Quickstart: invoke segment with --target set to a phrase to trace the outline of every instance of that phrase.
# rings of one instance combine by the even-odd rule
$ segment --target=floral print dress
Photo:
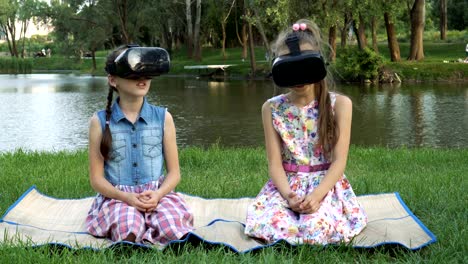
[[[247,235],[258,238],[270,243],[283,239],[292,244],[300,244],[304,243],[313,244],[345,243],[350,242],[353,237],[361,232],[367,223],[367,216],[358,201],[347,178],[343,175],[325,196],[318,211],[311,214],[300,214],[289,209],[287,200],[283,198],[271,179],[263,187],[253,203],[248,207],[245,231]],[[314,101],[303,107],[296,107],[284,94],[269,99],[272,114],[273,126],[282,139],[282,162],[297,165],[318,165],[319,170],[312,172],[286,172],[291,189],[301,197],[311,193],[321,182],[327,171],[327,161],[321,150],[317,145],[318,139],[317,128],[318,114],[318,102]],[[333,109],[336,99],[336,94],[330,93],[331,100]]]

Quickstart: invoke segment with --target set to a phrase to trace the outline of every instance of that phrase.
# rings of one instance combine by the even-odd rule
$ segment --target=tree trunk
[[[399,44],[396,36],[395,27],[393,21],[389,12],[385,12],[384,15],[385,25],[387,34],[387,38],[390,55],[391,61],[400,61],[401,59]]]
[[[245,59],[247,58],[248,46],[248,41],[249,37],[248,32],[248,24],[244,22],[243,26],[242,27],[242,44],[243,42],[242,49],[242,58]]]
[[[362,50],[367,47],[367,39],[365,33],[365,25],[364,18],[361,13],[360,15],[359,13],[359,23],[358,32],[358,36],[359,42],[358,40],[359,48]]]
[[[245,60],[247,57],[247,50],[248,46],[247,42],[248,38],[247,29],[247,24],[244,20],[244,24],[243,22],[242,27],[241,35],[239,35],[238,28],[237,17],[236,20],[236,33],[239,43],[242,47],[242,60]]]
[[[186,7],[187,33],[187,57],[191,59],[193,55],[193,27],[192,23],[191,6],[191,0],[186,0]]]
[[[446,40],[447,22],[447,0],[440,0],[440,39],[442,40]]]
[[[248,39],[247,28],[247,24],[245,20],[243,20],[242,27],[241,35],[239,35],[238,22],[237,7],[235,10],[235,21],[236,35],[240,44],[242,48],[242,60],[245,60],[247,57],[247,53],[248,45],[247,41]],[[236,3],[244,3],[242,2],[236,1],[238,2]]]
[[[123,41],[126,45],[127,44],[131,43],[132,40],[128,33],[127,23],[128,21],[127,6],[127,2],[125,1],[121,2],[123,3],[117,4],[117,12],[118,14],[121,27],[122,34],[123,36]]]
[[[424,60],[423,41],[423,37],[425,21],[425,0],[415,0],[413,6],[411,10],[411,33],[410,52],[408,60]]]
[[[266,49],[267,54],[270,59],[271,56],[271,52],[270,43],[267,37],[262,23],[260,19],[259,18],[258,13],[255,9],[252,17],[255,19],[255,25],[262,38],[264,45]],[[252,34],[249,32],[249,40]],[[251,28],[249,28],[249,30],[250,32]]]
[[[22,38],[21,53],[21,58],[24,58],[25,52],[25,41],[26,37],[25,35],[27,30],[27,26],[29,22],[29,20],[27,20],[22,22],[22,29],[20,37],[21,40]]]
[[[163,24],[162,29],[163,39],[164,45],[163,43],[164,48],[166,48],[169,54],[172,55],[172,48],[173,38],[172,33],[169,29],[169,27],[167,24]]]
[[[3,32],[5,32],[5,35],[8,48],[9,51],[11,56],[13,57],[14,55],[12,49],[12,47],[9,35],[8,30],[6,25],[2,25],[2,27],[1,27]]]
[[[371,21],[372,40],[373,50],[377,53],[378,53],[378,49],[377,32],[377,20],[375,16],[372,16]]]
[[[250,61],[251,67],[251,77],[255,77],[256,73],[256,63],[254,45],[254,41],[252,31],[252,25],[250,22],[248,26],[248,30],[249,38],[248,36],[249,42]]]
[[[227,21],[236,1],[234,0],[233,1],[227,14],[224,16],[221,25],[222,23],[222,38],[223,36],[222,43],[222,50],[223,58],[225,61],[226,57],[225,47],[226,39],[226,27]]]
[[[358,26],[357,28],[355,19],[353,19],[352,22],[352,27],[355,37],[356,35],[356,39],[359,49],[361,46],[361,40],[359,36]]]
[[[224,20],[221,24],[222,28],[222,51],[223,59],[226,60],[225,44],[226,42],[226,23]]]
[[[18,58],[18,53],[16,39],[16,30],[14,22],[9,19],[8,20],[6,27],[7,25],[7,33],[6,31],[7,38],[8,40],[8,35],[10,35],[11,46],[10,51],[11,55]]]
[[[349,12],[345,12],[344,15],[344,23],[343,28],[341,32],[341,48],[343,48],[346,46],[348,30],[349,30],[350,16]]]
[[[95,72],[97,68],[96,59],[96,48],[92,48],[91,50],[92,60],[92,76],[94,76],[94,72]]]
[[[331,48],[329,56],[329,60],[331,61],[335,61],[336,57],[336,25],[334,25],[329,28],[328,41],[330,48]]]
[[[201,0],[197,0],[196,5],[196,16],[194,32],[194,42],[195,60],[197,61],[201,61],[201,51],[200,30],[201,10]]]

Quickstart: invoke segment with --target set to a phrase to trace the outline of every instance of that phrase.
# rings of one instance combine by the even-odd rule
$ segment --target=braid
[[[107,98],[106,112],[106,116],[105,121],[106,119],[105,127],[100,147],[100,151],[104,158],[104,160],[109,160],[110,156],[109,154],[111,150],[112,146],[112,135],[110,129],[110,119],[112,111],[111,108],[112,101],[114,88],[111,86],[109,86],[109,90]]]
[[[109,84],[109,89],[107,97],[107,103],[105,111],[106,111],[105,122],[106,120],[105,128],[103,132],[102,140],[100,146],[100,151],[104,158],[104,160],[109,160],[112,146],[112,135],[110,129],[110,120],[112,112],[111,105],[112,107],[113,93],[114,91],[118,92],[118,90],[114,87]],[[109,69],[114,63],[116,57],[128,47],[124,45],[117,48],[108,55],[106,60],[105,67],[106,72],[110,75],[111,73]]]

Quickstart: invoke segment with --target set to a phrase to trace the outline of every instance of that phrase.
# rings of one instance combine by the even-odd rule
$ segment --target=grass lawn
[[[415,214],[437,237],[438,241],[434,244],[414,252],[397,247],[382,247],[371,250],[359,250],[348,247],[334,247],[302,246],[292,249],[280,248],[269,248],[259,252],[240,255],[229,252],[220,247],[196,247],[188,246],[179,251],[170,248],[162,252],[155,250],[111,249],[99,251],[62,249],[48,246],[36,248],[26,247],[13,247],[7,244],[0,245],[0,263],[8,263],[13,260],[17,263],[132,263],[154,262],[181,263],[352,263],[360,262],[383,263],[467,263],[468,257],[466,224],[468,212],[466,208],[467,195],[468,149],[407,149],[371,148],[351,147],[346,173],[357,195],[376,193],[399,192],[403,200]],[[197,148],[188,148],[180,150],[180,161],[183,180],[176,190],[208,198],[234,198],[246,196],[255,196],[268,178],[266,161],[263,148],[220,148],[215,146],[207,149]],[[0,211],[1,215],[25,191],[32,185],[36,185],[39,190],[46,195],[61,198],[81,198],[95,195],[88,182],[87,154],[85,150],[74,152],[43,153],[27,152],[0,153]]]

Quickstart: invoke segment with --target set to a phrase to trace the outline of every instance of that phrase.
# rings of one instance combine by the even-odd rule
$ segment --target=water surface
[[[352,144],[364,146],[455,147],[468,147],[468,88],[466,84],[403,84],[399,86],[378,86],[338,85],[337,90],[350,96],[353,101],[353,113]],[[106,77],[97,77],[79,76],[67,74],[30,74],[28,75],[0,75],[0,112],[2,116],[0,123],[0,152],[11,151],[16,149],[53,151],[82,149],[87,147],[88,120],[94,112],[105,107],[107,92]],[[173,116],[176,124],[179,147],[192,146],[209,146],[217,143],[223,146],[260,146],[264,143],[260,109],[264,101],[273,95],[272,81],[252,81],[236,80],[223,82],[206,80],[165,77],[154,80],[148,97],[149,102],[167,107]]]

